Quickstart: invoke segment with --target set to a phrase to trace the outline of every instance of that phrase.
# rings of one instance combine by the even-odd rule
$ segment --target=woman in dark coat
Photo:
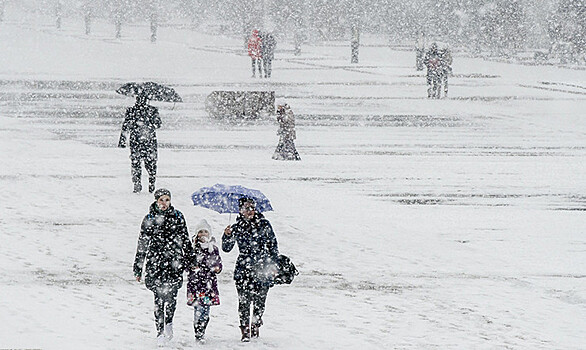
[[[278,160],[301,160],[300,156],[296,149],[294,142],[296,138],[295,124],[295,120],[293,112],[287,104],[277,106],[277,120],[279,124],[279,128],[277,134],[279,137],[279,142],[271,159]]]
[[[190,242],[186,222],[183,214],[171,205],[171,193],[166,189],[160,188],[154,192],[155,202],[151,204],[148,214],[144,217],[141,227],[134,264],[134,276],[139,283],[144,275],[145,286],[154,293],[155,310],[154,314],[157,333],[157,340],[160,345],[173,337],[173,319],[176,306],[177,292],[183,284],[183,272],[186,267],[192,267],[190,262],[194,259],[193,247]],[[143,264],[145,266],[143,275]]]
[[[222,237],[222,250],[229,253],[237,243],[239,252],[234,272],[234,278],[239,299],[239,319],[242,336],[241,341],[245,342],[249,341],[251,337],[255,338],[259,336],[259,328],[263,323],[262,318],[265,308],[267,294],[277,270],[276,265],[279,253],[276,237],[268,220],[260,213],[256,212],[255,201],[250,198],[240,198],[239,203],[239,213],[236,223],[226,228]],[[252,305],[253,310],[252,321],[250,315],[250,309]]]

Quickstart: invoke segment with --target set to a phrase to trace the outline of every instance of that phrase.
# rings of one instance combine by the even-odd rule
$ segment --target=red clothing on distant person
[[[262,58],[261,51],[261,39],[259,35],[259,31],[257,30],[253,30],[252,34],[248,42],[248,53],[250,57],[254,59],[258,59]]]

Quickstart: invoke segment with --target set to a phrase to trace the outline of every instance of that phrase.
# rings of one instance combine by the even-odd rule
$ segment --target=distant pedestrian
[[[142,190],[141,175],[142,177],[142,164],[144,161],[144,166],[149,176],[149,192],[153,192],[155,188],[158,153],[157,146],[156,129],[161,128],[161,121],[157,108],[147,104],[147,98],[143,95],[136,96],[136,104],[126,110],[125,118],[123,123],[118,146],[122,148],[126,147],[126,133],[130,133],[130,138],[129,142],[130,146],[131,173],[134,186],[134,192],[137,193]]]
[[[166,189],[160,188],[154,192],[155,201],[150,205],[149,212],[143,219],[134,262],[133,269],[136,280],[140,283],[144,275],[145,286],[154,293],[155,309],[154,313],[158,344],[162,345],[173,338],[173,320],[176,307],[176,301],[177,293],[183,283],[183,273],[186,268],[193,268],[194,252],[191,244],[185,219],[182,213],[174,208],[171,204],[171,193]]]
[[[248,53],[251,58],[252,62],[252,77],[256,76],[256,66],[258,67],[258,71],[261,78],[262,78],[262,62],[261,43],[262,41],[259,34],[259,31],[255,29],[252,34],[248,41]]]
[[[256,211],[256,204],[253,198],[239,198],[239,214],[234,224],[225,228],[222,238],[222,250],[229,253],[237,243],[239,252],[234,271],[234,278],[238,295],[238,310],[242,342],[248,342],[252,338],[259,338],[259,329],[263,322],[262,317],[264,313],[266,300],[269,289],[274,283],[274,278],[277,273],[277,263],[279,254],[277,242],[274,232],[270,223],[261,213]],[[251,305],[253,313],[251,318]]]
[[[426,76],[428,88],[428,98],[440,98],[440,91],[442,75],[441,58],[439,53],[437,44],[435,42],[431,44],[430,49],[426,53],[424,60],[424,64],[426,65],[427,69],[427,76]]]
[[[270,78],[272,71],[272,62],[274,58],[274,54],[276,46],[276,41],[274,35],[270,32],[261,34],[261,53],[263,64],[265,78]]]
[[[206,329],[210,319],[210,310],[211,306],[220,304],[219,294],[216,275],[222,271],[222,261],[212,233],[211,227],[206,220],[202,220],[196,228],[196,233],[192,238],[195,260],[193,263],[194,267],[188,270],[187,297],[187,304],[194,307],[194,319],[193,323],[196,341],[200,343],[205,342],[204,337]]]
[[[295,146],[294,140],[296,139],[295,123],[295,119],[292,109],[286,104],[277,106],[277,120],[279,124],[279,128],[277,134],[279,137],[279,142],[271,159],[278,160],[301,160],[300,156]]]
[[[444,97],[447,97],[448,93],[448,79],[452,72],[452,65],[451,67],[453,61],[452,56],[450,50],[446,46],[446,48],[439,50],[439,54],[441,66],[441,84],[443,87],[444,93]]]

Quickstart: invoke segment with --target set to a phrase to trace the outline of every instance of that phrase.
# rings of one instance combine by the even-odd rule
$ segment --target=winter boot
[[[162,347],[166,345],[168,341],[164,335],[165,334],[161,334],[157,336],[157,346]]]
[[[248,326],[240,326],[241,334],[242,332],[241,342],[249,342],[250,340],[250,327]]]
[[[204,336],[205,332],[206,324],[205,322],[195,322],[194,325],[195,337],[196,341],[201,342],[204,340]]]
[[[142,188],[142,185],[139,183],[135,183],[134,186],[133,191],[134,193],[138,193],[141,192]]]
[[[165,327],[164,334],[167,339],[170,340],[173,338],[173,323],[167,323],[169,324],[165,324]]]
[[[261,325],[259,324],[254,324],[254,322],[251,326],[251,338],[258,338],[259,336],[259,329]]]
[[[253,316],[251,326],[251,338],[258,338],[259,336],[259,329],[263,324],[263,322],[261,318],[256,316]]]

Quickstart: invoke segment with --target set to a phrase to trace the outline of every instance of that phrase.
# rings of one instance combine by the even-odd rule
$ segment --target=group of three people
[[[154,192],[155,201],[150,205],[149,212],[143,219],[133,268],[135,277],[138,282],[144,281],[147,288],[153,292],[155,307],[154,315],[157,334],[157,342],[162,345],[173,337],[173,320],[176,307],[177,294],[183,283],[183,272],[188,272],[187,297],[187,304],[194,307],[194,319],[193,323],[196,341],[202,342],[210,317],[210,307],[220,304],[219,294],[216,275],[222,271],[222,262],[219,251],[211,234],[211,226],[204,220],[197,226],[195,234],[190,239],[184,215],[171,205],[171,194],[169,190],[161,188]],[[254,199],[244,197],[239,199],[239,214],[235,223],[226,227],[222,236],[221,248],[225,252],[230,252],[237,244],[239,252],[234,271],[234,279],[238,296],[239,325],[241,332],[241,341],[246,342],[253,338],[259,337],[259,329],[263,322],[262,318],[269,289],[273,284],[277,269],[277,262],[279,254],[276,237],[269,221],[256,209]]]

